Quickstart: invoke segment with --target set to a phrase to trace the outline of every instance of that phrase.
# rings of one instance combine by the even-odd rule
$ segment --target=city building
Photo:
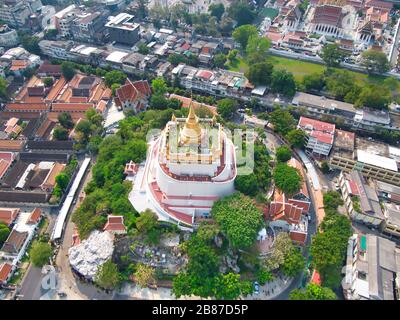
[[[307,136],[306,140],[306,148],[313,156],[320,157],[327,157],[329,154],[334,142],[335,125],[328,123],[304,117],[300,117],[299,122],[297,127],[305,132]]]
[[[270,204],[265,211],[266,219],[269,223],[269,226],[279,231],[288,232],[291,239],[296,242],[301,244],[305,244],[307,237],[308,221],[306,217],[303,213],[303,208],[290,201],[285,194],[278,190],[275,190],[273,199]]]
[[[133,23],[134,16],[126,13],[121,13],[114,17],[110,17],[108,21],[105,26],[109,31],[110,37],[110,41],[114,41],[120,43],[132,46],[139,40],[139,35],[140,25],[134,22]]]
[[[346,300],[399,300],[400,278],[400,248],[393,242],[387,239],[370,234],[363,235],[355,234],[348,241],[346,266],[342,269],[345,275],[342,281],[343,292]]]
[[[133,183],[133,188],[129,198],[132,204],[139,213],[149,208],[157,213],[160,220],[172,221],[180,226],[192,229],[202,220],[209,217],[213,203],[221,197],[231,194],[234,190],[234,181],[237,173],[236,168],[235,148],[232,142],[227,136],[221,124],[217,123],[215,117],[211,119],[198,118],[191,104],[187,118],[177,118],[173,116],[159,136],[149,144],[148,156],[144,166],[140,166]]]
[[[359,222],[379,228],[384,225],[385,218],[376,192],[374,188],[368,185],[365,179],[359,171],[352,171],[348,173],[341,171],[339,178],[339,184],[345,206],[350,217]]]
[[[354,150],[334,149],[330,157],[329,162],[330,167],[334,169],[339,169],[348,172],[355,170],[360,172],[365,177],[395,185],[400,187],[400,176],[399,167],[400,159],[396,158],[395,153],[400,149],[382,143],[378,143],[369,139],[357,138],[356,137]]]
[[[4,0],[0,5],[0,20],[14,27],[27,27],[29,20],[30,16],[35,14],[37,10],[41,8],[42,4],[40,0]]]
[[[147,81],[148,80],[144,80],[132,82],[131,80],[127,79],[125,84],[118,88],[115,92],[115,96],[114,100],[116,105],[120,108],[124,110],[132,110],[136,113],[146,110],[148,103],[148,99],[151,94],[151,89]]]
[[[4,24],[5,25],[0,25],[0,47],[15,47],[19,42],[19,38],[16,30],[9,27],[8,25]]]
[[[386,219],[384,226],[382,231],[386,234],[397,237],[400,237],[400,205],[392,203],[389,203],[385,202],[383,206],[384,208],[384,212]]]

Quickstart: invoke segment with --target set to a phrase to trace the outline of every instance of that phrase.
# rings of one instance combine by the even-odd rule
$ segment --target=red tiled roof
[[[207,79],[209,79],[214,75],[213,72],[212,72],[208,70],[201,70],[197,72],[196,76],[201,78],[209,80]]]
[[[20,211],[20,209],[18,208],[0,208],[0,222],[7,224],[5,225],[10,225],[17,217]]]
[[[116,100],[116,104],[121,103],[121,104],[125,102],[126,101],[135,101],[138,97],[139,93],[138,91],[129,79],[127,79],[126,84],[122,86],[116,90],[116,96],[118,99]]]
[[[313,130],[321,131],[326,132],[333,134],[334,134],[335,130],[335,125],[330,123],[324,122],[317,120],[304,117],[300,117],[299,124],[300,127],[305,128],[309,127]]]
[[[148,97],[149,96],[152,94],[151,89],[147,80],[139,80],[141,81],[136,81],[132,83],[135,88],[143,95]]]
[[[37,224],[39,221],[41,217],[42,212],[40,208],[35,208],[32,212],[27,222],[27,224]]]
[[[38,68],[37,73],[40,74],[57,75],[61,75],[62,71],[61,70],[61,65],[54,65],[46,61]]]
[[[291,240],[297,242],[301,244],[304,244],[306,240],[307,236],[307,233],[301,232],[299,232],[295,230],[291,230],[289,233],[289,236]]]
[[[104,228],[104,231],[126,231],[126,228],[124,224],[124,217],[122,216],[115,216],[109,215],[108,218],[108,220]]]
[[[93,104],[91,103],[53,103],[52,106],[52,111],[60,111],[79,112],[84,112],[90,109],[91,108],[93,108]]]
[[[0,265],[0,283],[5,283],[8,278],[12,270],[12,265],[8,263],[4,263]]]
[[[12,65],[11,63],[10,71],[16,71],[24,69],[28,67],[28,61],[24,60],[12,60]]]
[[[313,130],[309,135],[315,138],[320,142],[328,144],[333,144],[334,136],[331,134],[319,131],[317,131]]]
[[[325,24],[334,26],[339,27],[341,27],[342,9],[342,7],[331,5],[320,5],[315,8],[314,15],[312,21],[313,23],[318,24]]]
[[[5,110],[8,111],[23,111],[21,110],[28,111],[33,111],[37,112],[44,111],[48,111],[49,107],[49,105],[45,103],[8,103],[7,105],[6,103]]]

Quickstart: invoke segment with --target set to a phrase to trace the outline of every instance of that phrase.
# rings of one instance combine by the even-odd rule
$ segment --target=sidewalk
[[[260,286],[260,292],[257,296],[257,294],[253,294],[248,296],[243,299],[246,300],[272,300],[286,290],[292,283],[294,279],[295,278],[291,278],[281,275],[276,278],[270,282],[267,282],[264,286]]]

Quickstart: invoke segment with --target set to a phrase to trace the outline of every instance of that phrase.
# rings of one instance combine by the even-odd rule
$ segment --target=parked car
[[[260,293],[259,289],[260,291],[260,286],[258,282],[256,280],[253,284],[254,289],[254,293],[258,295]]]

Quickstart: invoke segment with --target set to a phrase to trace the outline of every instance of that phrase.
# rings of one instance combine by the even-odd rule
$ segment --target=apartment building
[[[399,300],[400,278],[400,248],[392,241],[371,234],[363,235],[355,234],[349,238],[348,243],[346,265],[343,269],[344,277],[342,281],[343,292],[346,300]]]
[[[140,39],[139,35],[140,25],[133,21],[134,16],[126,13],[121,13],[114,17],[110,17],[108,21],[105,25],[109,32],[110,36],[110,41],[116,41],[116,42],[132,46]]]
[[[384,226],[385,218],[375,189],[367,184],[367,182],[360,172],[355,170],[348,173],[341,171],[339,178],[339,184],[345,206],[349,215],[353,220],[379,228]]]
[[[313,156],[320,157],[327,157],[329,154],[333,145],[334,139],[335,129],[335,125],[328,123],[304,117],[300,117],[300,119],[297,127],[302,130],[307,134],[306,143],[306,148]]]

